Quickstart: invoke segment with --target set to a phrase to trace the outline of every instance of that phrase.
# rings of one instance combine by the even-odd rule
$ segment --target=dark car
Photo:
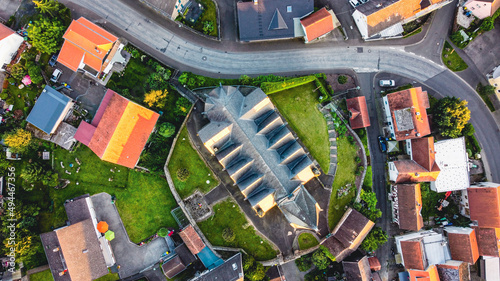
[[[49,63],[49,65],[52,67],[54,67],[57,61],[58,55],[54,55],[50,58]]]
[[[384,137],[380,136],[378,136],[379,146],[381,151],[385,153],[387,150],[386,139]]]

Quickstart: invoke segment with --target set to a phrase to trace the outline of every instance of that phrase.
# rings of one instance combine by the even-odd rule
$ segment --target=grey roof
[[[292,138],[290,143],[279,142],[277,150],[269,148],[269,138],[276,136],[281,139],[289,132],[279,114],[276,113],[274,106],[261,89],[254,89],[245,96],[237,87],[223,86],[214,89],[206,95],[205,114],[211,122],[199,131],[200,138],[205,142],[232,123],[230,136],[228,136],[215,145],[223,148],[225,143],[231,142],[228,148],[241,144],[241,149],[225,168],[239,186],[253,207],[261,200],[273,192],[276,202],[288,196],[300,186],[302,182],[294,177],[300,171],[314,164],[300,145]],[[260,183],[252,185],[253,181],[250,177],[255,174],[263,177]],[[308,210],[291,210],[292,213],[299,213],[303,211],[307,213],[315,213],[316,209]],[[287,159],[285,166],[280,155]],[[262,134],[258,133],[259,127],[264,130]],[[286,150],[293,144],[292,150]],[[252,160],[251,165],[244,166]],[[290,158],[292,153],[299,151]],[[299,207],[307,207],[305,204]],[[308,193],[304,188],[303,192]],[[316,227],[314,223],[311,227]],[[251,186],[250,190],[246,189]],[[310,195],[310,199],[314,200]]]
[[[293,136],[286,126],[286,124],[284,124],[280,126],[271,131],[265,135],[268,140],[268,148],[274,148],[276,144],[277,145],[284,141],[288,140],[293,139]]]
[[[242,260],[241,253],[237,253],[237,254],[227,260],[221,265],[206,273],[198,277],[193,279],[193,281],[230,281],[243,280],[244,275],[242,265]]]
[[[354,281],[365,281],[372,280],[372,275],[369,263],[367,256],[359,256],[362,255],[358,252],[355,252],[349,256],[349,257],[342,261],[342,265],[347,279],[345,280]]]
[[[55,281],[70,281],[71,279],[68,273],[64,275],[60,276],[58,274],[68,268],[64,262],[64,258],[61,250],[55,252],[54,249],[60,248],[59,239],[58,241],[57,235],[55,231],[50,231],[52,232],[42,233],[40,236],[41,240],[49,265],[51,273]]]
[[[197,259],[191,252],[188,248],[185,243],[183,243],[174,249],[175,253],[179,256],[183,263],[186,267],[192,263]]]
[[[27,121],[46,133],[50,134],[60,117],[68,103],[71,102],[71,99],[50,87],[46,85],[27,118]]]
[[[86,198],[90,198],[88,193],[84,195],[80,196],[70,200],[65,203],[64,205],[68,219],[70,223],[71,224],[75,224],[82,221],[89,219],[91,219],[91,215],[88,204],[87,203]]]
[[[239,36],[241,41],[249,41],[292,38],[295,36],[294,25],[294,18],[299,19],[313,12],[314,10],[314,0],[289,0],[285,1],[269,0],[257,0],[256,6],[253,1],[245,2],[237,2]],[[287,7],[291,7],[289,12]]]
[[[411,109],[410,108],[406,108],[404,109],[396,110],[394,111],[397,128],[400,131],[405,131],[414,129],[414,127]]]
[[[264,175],[262,174],[257,174],[253,172],[251,172],[244,175],[237,183],[237,184],[240,189],[240,190],[247,198],[251,191],[252,190],[247,190],[247,189],[258,186],[264,177]]]
[[[289,222],[304,228],[310,228],[316,231],[318,230],[317,221],[316,202],[314,198],[306,190],[302,185],[296,191],[291,194],[291,196],[283,199],[278,204],[278,206]]]

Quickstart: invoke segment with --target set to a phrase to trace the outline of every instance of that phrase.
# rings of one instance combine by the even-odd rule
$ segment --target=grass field
[[[244,249],[248,254],[253,256],[258,260],[268,260],[276,257],[277,253],[266,240],[256,234],[255,229],[248,222],[236,203],[227,199],[226,201],[216,204],[213,208],[215,214],[210,218],[197,224],[209,241],[214,245],[240,248]],[[235,235],[235,240],[231,242],[227,242],[223,239],[221,234],[224,229],[231,227]]]
[[[30,280],[31,281],[52,281],[54,280],[49,268],[47,270],[33,274],[29,276]]]
[[[305,250],[315,246],[319,244],[317,240],[312,234],[308,233],[303,233],[299,235],[298,240],[300,250]]]
[[[354,185],[355,181],[355,173],[357,165],[355,159],[357,151],[357,147],[355,144],[351,144],[346,137],[340,137],[337,142],[338,152],[337,158],[338,160],[338,165],[334,181],[332,186],[332,190],[328,213],[329,226],[332,230],[345,212],[345,206],[348,205],[355,196],[355,189]],[[353,186],[354,190],[348,194],[339,199],[337,197],[337,190],[350,182]]]
[[[442,59],[444,64],[451,70],[455,72],[457,72],[462,71],[468,68],[468,66],[463,60],[455,51],[447,41],[445,41],[444,47],[442,53]]]
[[[168,167],[172,177],[176,190],[182,198],[185,198],[192,194],[196,189],[203,193],[207,192],[218,185],[218,181],[214,177],[210,169],[206,165],[194,148],[191,145],[186,127],[183,127],[177,141],[172,155],[169,162]],[[178,169],[184,169],[182,168],[189,170],[189,176],[186,181],[182,181],[177,178],[176,173]],[[210,183],[206,183],[207,179]]]
[[[120,280],[119,275],[116,273],[110,273],[97,279],[94,280],[96,281],[111,281]]]
[[[318,102],[319,92],[312,92],[316,88],[313,82],[307,84],[275,93],[269,96],[289,124],[310,152],[313,158],[317,160],[324,173],[328,172],[330,162],[329,153],[329,142],[326,121],[322,115],[318,110],[316,106]]]
[[[102,161],[88,148],[82,145],[73,153],[60,149],[55,150],[54,166],[60,177],[72,181],[65,189],[52,189],[48,190],[50,198],[54,203],[53,212],[41,212],[41,218],[42,232],[47,232],[56,227],[63,226],[67,217],[63,206],[64,201],[87,193],[91,195],[104,192],[116,197],[116,205],[132,242],[138,242],[154,234],[160,227],[178,227],[169,211],[177,206],[165,179],[157,175],[137,172],[114,164]],[[78,158],[82,165],[79,167],[74,158]],[[65,168],[60,167],[62,161]],[[77,167],[81,170],[76,174]],[[71,175],[65,173],[66,169]],[[71,162],[74,167],[69,167]]]

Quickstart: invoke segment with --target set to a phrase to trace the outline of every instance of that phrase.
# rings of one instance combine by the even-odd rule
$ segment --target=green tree
[[[144,101],[148,106],[153,107],[161,108],[165,107],[166,103],[166,99],[168,94],[168,90],[153,90],[146,94],[145,93]]]
[[[41,13],[48,14],[52,16],[56,15],[59,8],[58,5],[58,3],[52,0],[38,0],[40,1],[33,0],[34,5],[35,3],[36,8],[40,10]]]
[[[361,248],[366,251],[376,251],[379,247],[387,242],[388,238],[387,234],[380,227],[376,227],[371,230],[371,231],[363,241],[361,245]]]
[[[475,134],[475,129],[471,123],[466,123],[462,131],[462,135],[465,136],[473,136],[474,132]]]
[[[33,184],[41,181],[44,177],[44,172],[41,166],[37,163],[33,163],[24,167],[20,174],[20,176],[23,180],[29,184]]]
[[[362,203],[355,202],[352,207],[361,213],[369,219],[373,221],[375,221],[382,216],[382,214],[381,210],[376,207],[378,200],[377,202],[376,194],[373,192],[369,191],[361,190],[360,197]]]
[[[493,29],[494,27],[494,19],[492,17],[488,17],[484,19],[480,27],[482,31],[489,31]]]
[[[247,75],[241,75],[239,79],[239,83],[243,85],[250,85],[251,81],[251,78]]]
[[[17,80],[22,80],[28,73],[27,69],[22,65],[20,63],[16,63],[18,64],[13,65],[11,69],[11,75]]]
[[[433,122],[436,128],[441,135],[445,137],[456,138],[461,136],[462,131],[470,119],[470,111],[467,107],[467,101],[454,97],[446,97],[437,101],[434,106],[432,110],[433,114]]]
[[[40,66],[39,66],[35,63],[30,61],[26,63],[26,68],[27,66],[29,77],[30,75],[31,81],[35,84],[39,84],[43,82],[44,80],[42,75]]]
[[[347,79],[348,80],[346,76],[342,75],[340,75],[337,80],[338,80],[338,81],[339,84],[343,84],[347,83]]]
[[[162,136],[166,138],[168,138],[174,135],[175,131],[175,126],[172,124],[168,122],[164,122],[159,126],[158,133]]]
[[[297,266],[300,271],[304,272],[310,269],[312,265],[311,258],[309,255],[304,255],[306,256],[301,256],[301,257],[295,260],[295,262]]]
[[[260,262],[256,262],[255,265],[245,276],[248,276],[248,279],[252,281],[258,281],[263,280],[266,276],[267,268],[264,267]]]
[[[66,28],[60,20],[47,17],[41,17],[40,19],[36,20],[32,23],[28,29],[29,38],[33,46],[42,52],[49,54],[57,52],[61,48],[62,38]]]
[[[330,259],[326,256],[325,252],[321,249],[319,249],[313,253],[312,260],[313,264],[320,270],[323,270],[327,268],[330,263]]]
[[[203,32],[208,35],[212,33],[214,30],[214,25],[212,21],[204,21],[203,24]]]
[[[178,116],[186,116],[190,109],[192,105],[190,101],[187,99],[183,97],[180,97],[176,102],[176,107],[174,110],[174,114]]]
[[[246,271],[253,267],[255,260],[253,256],[249,255],[244,255],[243,258],[243,270]]]
[[[25,151],[31,146],[32,142],[32,136],[31,132],[28,131],[21,128],[19,128],[15,130],[5,134],[3,137],[5,145],[9,146],[13,151],[18,152],[23,152]]]
[[[181,83],[182,85],[186,85],[189,78],[189,74],[188,72],[184,72],[179,76],[178,80],[180,84]]]

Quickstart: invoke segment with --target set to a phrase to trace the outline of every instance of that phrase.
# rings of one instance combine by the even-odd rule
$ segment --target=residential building
[[[417,0],[382,0],[378,1],[368,1],[356,7],[352,16],[364,40],[396,37],[400,37],[404,31],[402,25],[412,21],[446,5],[452,1],[446,0],[427,0],[423,1]]]
[[[487,75],[488,81],[491,86],[495,87],[495,93],[498,99],[500,100],[500,66],[496,66],[491,73]],[[500,4],[500,1],[496,1],[499,2]]]
[[[435,181],[430,184],[431,189],[437,192],[444,192],[462,190],[468,188],[470,184],[469,173],[469,166],[464,137],[444,140],[439,141],[434,144],[436,153],[435,161],[440,169],[441,170]]]
[[[409,276],[409,280],[412,281],[418,281],[422,280],[431,281],[440,281],[438,271],[436,265],[432,265],[434,264],[428,266],[425,270],[415,269],[410,269],[408,270]]]
[[[367,256],[363,256],[360,252],[356,252],[348,257],[342,261],[343,270],[347,279],[345,280],[354,281],[372,281],[372,273],[370,269],[370,265]]]
[[[244,275],[242,263],[242,256],[240,252],[239,252],[227,260],[219,266],[209,271],[205,271],[195,278],[191,279],[191,281],[217,281],[221,280],[228,281],[244,281]]]
[[[484,228],[476,226],[472,226],[476,233],[476,235],[478,246],[479,255],[482,256],[496,257],[500,257],[500,228]]]
[[[389,94],[383,97],[383,102],[386,121],[385,123],[389,132],[390,136],[398,141],[419,138],[430,134],[430,128],[426,109],[430,108],[427,92],[423,91],[421,87],[417,87]],[[371,1],[367,3],[374,3],[377,1]]]
[[[167,278],[171,279],[183,271],[192,263],[196,261],[196,257],[192,254],[188,248],[185,243],[184,243],[174,249],[174,255],[169,257],[169,259],[165,261],[161,266],[163,272]]]
[[[81,122],[74,137],[83,144],[89,147],[97,156],[103,160],[130,168],[134,168],[137,164],[140,156],[148,139],[152,132],[159,117],[159,114],[133,102],[108,89],[91,123]]]
[[[461,227],[450,226],[445,228],[447,234],[452,260],[462,261],[466,262],[470,264],[475,264],[479,256],[478,244],[475,231],[474,229]]]
[[[495,281],[500,280],[500,258],[496,257],[482,257],[479,261],[478,269],[479,275],[482,278],[486,281]]]
[[[470,214],[471,220],[477,221],[477,225],[482,228],[500,228],[500,185],[495,183],[485,182],[480,183],[476,183],[470,186],[471,187],[467,189]]]
[[[397,185],[392,185],[390,197],[392,206],[393,221],[399,225],[399,228],[404,230],[419,231],[423,226],[423,219],[421,214],[422,208],[422,202],[420,184],[399,184]]]
[[[463,5],[470,11],[471,11],[474,16],[480,19],[485,19],[485,18],[493,16],[500,6],[500,0],[469,0]]]
[[[314,10],[314,0],[292,0],[286,1],[260,0],[244,1],[237,1],[237,11],[239,34],[240,41],[248,42],[253,41],[268,40],[287,39],[304,36],[301,24],[300,19],[307,15],[311,14]]]
[[[4,71],[11,62],[16,56],[20,47],[24,41],[23,37],[22,37],[12,30],[6,26],[0,23],[0,72]]]
[[[324,6],[323,8],[301,19],[300,21],[304,36],[305,43],[308,43],[318,38],[324,37],[329,33],[334,30],[334,28],[339,26],[340,24],[332,10],[327,10]]]
[[[365,238],[374,226],[374,222],[373,222],[354,209],[348,208],[339,222],[334,229],[329,237],[321,242],[321,245],[325,246],[335,258],[336,262],[341,262],[345,258],[358,249],[361,243]]]
[[[41,240],[49,264],[50,270],[55,281],[64,280],[73,280],[77,281],[84,280],[94,280],[108,274],[108,267],[115,265],[115,260],[109,242],[97,229],[97,219],[91,198],[88,194],[71,200],[64,204],[70,225],[61,227],[50,232],[41,234]]]
[[[78,18],[80,19],[73,20],[63,36],[64,42],[57,59],[58,62],[75,72],[79,69],[92,76],[96,77],[109,72],[115,60],[123,61],[120,52],[124,46],[120,42],[117,37],[83,17]]]
[[[440,281],[470,281],[469,265],[464,262],[452,260],[449,260],[445,263],[436,265]]]
[[[321,209],[316,201],[303,185],[320,173],[303,148],[295,138],[282,119],[267,95],[260,89],[224,86],[215,88],[206,94],[205,109],[204,114],[210,122],[198,131],[198,135],[206,148],[219,162],[257,214],[262,217],[268,211],[275,206],[279,208],[292,227],[311,229],[318,232],[318,220]]]
[[[467,188],[456,192],[459,193],[460,197],[458,206],[459,208],[460,214],[465,217],[470,218],[470,213],[469,204]]]
[[[427,231],[423,231],[415,232],[399,236],[395,236],[395,239],[397,248],[396,261],[404,265],[406,269],[415,269],[423,271],[427,269],[429,265],[444,264],[446,261],[451,259],[451,255],[446,240],[443,235],[431,230]]]
[[[370,126],[370,120],[366,103],[366,100],[364,96],[360,96],[354,98],[346,99],[347,109],[349,112],[349,119],[350,125],[352,129],[356,129],[368,127]]]
[[[204,242],[192,225],[189,225],[183,229],[179,234],[181,238],[184,242],[189,250],[192,254],[197,256],[202,262],[205,267],[209,270],[211,270],[219,266],[225,262],[209,248]]]
[[[415,182],[424,182],[435,181],[440,173],[441,169],[438,166],[435,160],[435,151],[434,138],[431,136],[425,138],[406,140],[407,153],[411,156],[409,160],[401,160],[393,161],[388,163],[389,177],[390,180],[396,183]]]

